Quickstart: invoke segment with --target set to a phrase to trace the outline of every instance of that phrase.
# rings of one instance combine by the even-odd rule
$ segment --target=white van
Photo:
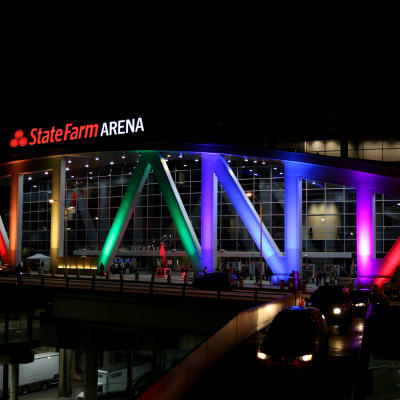
[[[59,353],[47,352],[45,353],[39,353],[34,355],[34,361],[31,363],[19,365],[19,393],[25,394],[32,390],[41,389],[47,389],[47,388],[58,384],[59,364]],[[0,369],[0,383],[3,379],[3,367],[1,364]],[[2,391],[2,387],[0,384],[0,392]]]
[[[98,394],[100,398],[102,394],[103,395],[107,395],[113,393],[125,392],[127,388],[127,371],[126,364],[118,364],[103,368],[98,370]],[[136,379],[143,375],[147,372],[151,370],[152,363],[148,361],[138,364],[134,364],[132,368],[132,373],[133,379]],[[75,398],[77,400],[84,400],[84,392],[80,392]]]

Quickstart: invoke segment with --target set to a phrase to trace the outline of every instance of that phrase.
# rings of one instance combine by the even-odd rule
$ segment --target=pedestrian
[[[205,266],[203,270],[204,275],[208,274],[207,273],[207,266]]]
[[[309,229],[309,233],[308,231],[309,235],[309,239],[313,239],[313,231],[311,226]]]
[[[320,284],[320,274],[317,270],[315,274],[316,285],[319,286]]]
[[[185,268],[182,264],[181,271],[181,275],[183,279],[185,276]]]
[[[259,269],[257,265],[255,268],[255,281],[254,285],[258,286],[259,282]]]
[[[335,285],[335,275],[332,273],[331,272],[330,279],[330,283],[331,285]]]

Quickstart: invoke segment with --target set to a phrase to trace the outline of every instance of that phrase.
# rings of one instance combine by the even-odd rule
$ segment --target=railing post
[[[92,290],[96,289],[95,288],[96,275],[96,271],[93,271],[92,276]]]

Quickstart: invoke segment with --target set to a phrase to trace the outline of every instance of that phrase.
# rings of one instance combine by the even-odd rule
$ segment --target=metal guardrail
[[[0,283],[7,284],[29,286],[41,286],[41,287],[104,292],[116,292],[128,294],[135,294],[159,296],[174,296],[198,298],[205,298],[227,300],[236,300],[258,302],[262,303],[279,298],[288,293],[284,291],[259,288],[236,288],[233,290],[214,290],[196,289],[189,285],[175,283],[141,282],[119,279],[121,280],[89,277],[72,278],[68,276],[64,277],[45,275],[26,275],[18,279],[14,276],[0,276]]]
[[[370,351],[369,346],[369,341],[371,318],[373,308],[373,304],[371,303],[368,308],[365,319],[364,326],[364,330],[362,339],[361,344],[358,355],[356,371],[353,383],[352,394],[351,400],[364,400],[366,397],[366,392],[368,377],[368,373],[369,355]]]

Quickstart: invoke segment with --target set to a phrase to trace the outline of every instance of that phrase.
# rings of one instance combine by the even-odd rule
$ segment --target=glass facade
[[[383,258],[393,245],[394,243],[400,235],[400,200],[383,194],[375,194],[375,215],[376,237],[376,256],[379,258]]]
[[[303,180],[302,185],[302,224],[303,252],[356,252],[356,192],[354,188],[348,187],[341,185],[307,180]]]
[[[74,159],[69,163],[66,182],[66,207],[75,207],[75,211],[68,216],[68,252],[71,256],[77,250],[101,250],[107,235],[140,155],[136,153],[125,155],[119,154],[104,162],[98,157]],[[119,248],[125,251],[136,251],[157,248],[163,240],[166,250],[184,250],[155,176],[151,171],[142,191]],[[272,162],[265,162],[231,157],[228,162],[245,191],[251,194],[251,200],[259,213],[261,199],[263,203],[263,221],[280,249],[284,251],[284,192],[283,165]],[[183,155],[179,153],[171,153],[166,156],[171,174],[191,222],[198,238],[201,236],[201,155],[192,153]],[[227,195],[219,183],[218,190],[218,250],[241,251],[258,251]]]
[[[52,191],[52,171],[46,171],[38,173],[33,173],[28,175],[24,175],[23,193],[23,212],[22,257],[28,257],[38,253],[50,255],[50,239],[51,217],[51,205],[49,201]]]
[[[66,219],[67,239],[66,247],[69,256],[84,254],[88,251],[100,252],[140,156],[139,152],[105,152],[97,154],[76,154],[66,158],[66,183],[65,202],[68,209]],[[304,253],[325,253],[327,258],[334,253],[350,253],[349,262],[356,259],[356,193],[355,188],[323,182],[302,180],[302,249]],[[285,245],[284,224],[284,168],[282,163],[253,157],[225,156],[227,162],[259,214],[262,201],[262,220],[282,253]],[[151,249],[156,251],[162,240],[167,250],[184,250],[153,171],[151,171],[139,198],[119,248],[125,252],[138,252]],[[40,253],[50,255],[50,237],[52,178],[51,170],[24,175],[22,257]],[[199,241],[201,236],[201,154],[172,152],[163,153],[176,186]],[[222,187],[218,182],[218,214],[217,249],[221,251],[255,253],[258,249]],[[377,193],[375,197],[376,221],[376,257],[383,257],[400,235],[400,201]]]

